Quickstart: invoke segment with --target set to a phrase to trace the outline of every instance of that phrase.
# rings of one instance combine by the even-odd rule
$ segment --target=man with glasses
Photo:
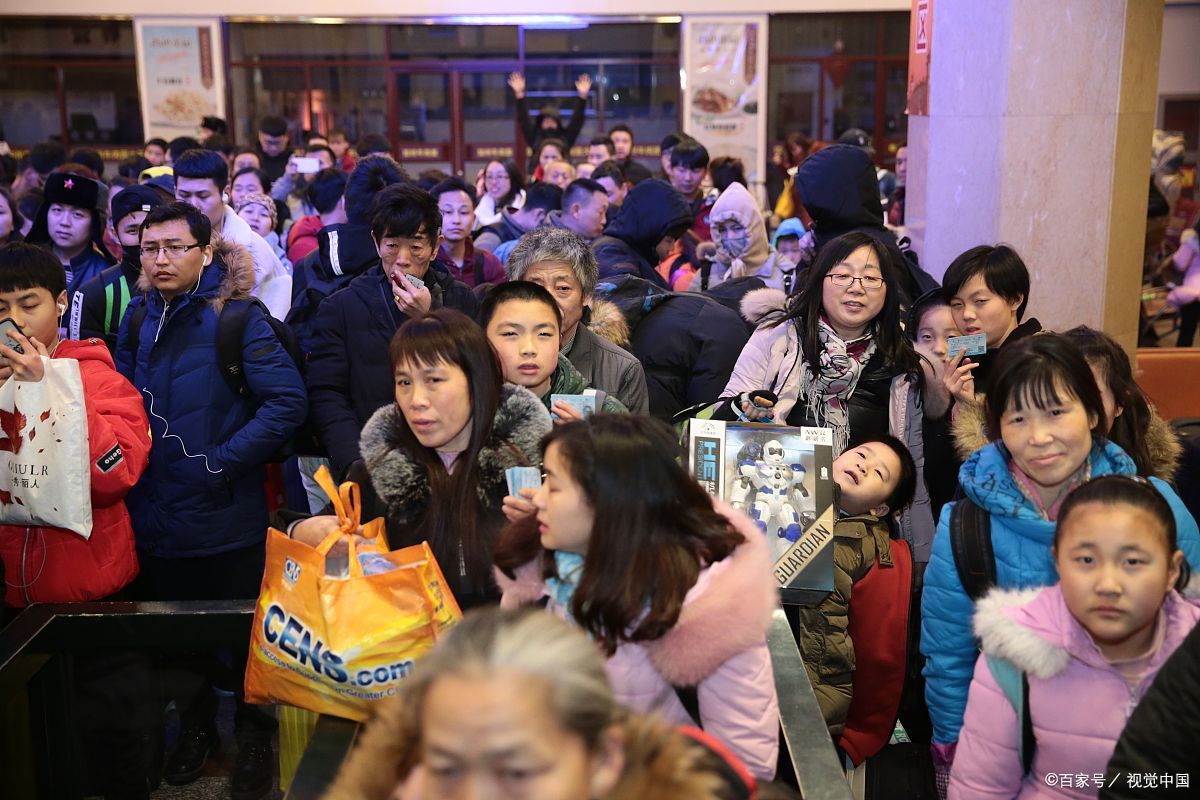
[[[217,349],[219,317],[235,304],[248,302],[252,263],[244,247],[225,239],[214,246],[209,218],[191,205],[178,202],[150,210],[142,224],[140,248],[142,275],[138,286],[148,293],[132,300],[117,343],[117,367],[141,394],[150,423],[152,444],[149,467],[127,499],[140,563],[139,594],[145,600],[223,600],[256,598],[264,569],[264,543],[268,522],[264,464],[288,441],[306,417],[307,399],[300,373],[259,307],[246,307],[241,362],[246,391],[236,394],[223,377]],[[249,642],[249,631],[233,650],[233,684],[238,696],[235,730],[239,747],[232,774],[233,797],[260,797],[272,788],[272,717],[242,700],[241,689]],[[189,659],[190,668],[207,672],[198,694],[174,697],[183,722],[178,744],[163,773],[168,783],[179,785],[196,780],[216,746],[216,699],[212,690],[213,661]]]
[[[328,453],[336,476],[344,475],[352,463],[360,458],[359,437],[365,423],[377,409],[394,401],[394,380],[389,359],[389,345],[397,329],[410,318],[443,306],[454,308],[474,318],[478,305],[471,289],[453,278],[445,263],[437,259],[442,240],[441,229],[442,215],[432,195],[414,185],[403,183],[389,186],[376,195],[370,233],[380,261],[350,282],[345,289],[329,296],[318,306],[307,370],[313,422]]]

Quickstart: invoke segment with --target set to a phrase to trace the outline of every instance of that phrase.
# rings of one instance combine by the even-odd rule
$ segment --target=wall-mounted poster
[[[145,139],[160,137],[169,140],[179,136],[196,136],[202,117],[210,115],[225,118],[225,88],[220,21],[215,18],[138,18],[134,20],[139,88]]]
[[[684,108],[684,130],[704,143],[711,156],[730,156],[742,159],[752,188],[761,187],[765,177],[766,135],[766,110],[767,16],[688,16],[684,18],[684,43],[682,89]]]

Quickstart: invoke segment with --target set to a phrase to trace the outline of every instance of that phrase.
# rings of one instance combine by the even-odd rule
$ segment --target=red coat
[[[101,599],[127,586],[139,572],[131,522],[123,501],[146,467],[150,446],[149,424],[140,393],[117,372],[104,341],[95,338],[84,341],[62,341],[52,358],[73,358],[79,361],[85,396],[90,449],[93,532],[89,539],[59,528],[27,528],[23,526],[0,526],[0,556],[4,564],[6,587],[5,606],[23,607],[34,602],[77,602]],[[115,447],[119,447],[120,458],[113,465]],[[111,465],[106,473],[97,465],[103,462]]]
[[[318,248],[318,233],[322,230],[323,225],[319,216],[303,216],[293,224],[287,235],[287,258],[295,265],[307,255]]]

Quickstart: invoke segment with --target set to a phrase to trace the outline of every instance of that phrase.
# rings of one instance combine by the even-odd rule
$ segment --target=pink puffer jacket
[[[1159,622],[1165,625],[1162,645],[1152,659],[1149,670],[1132,692],[1124,678],[1105,660],[1085,630],[1069,613],[1059,586],[1019,591],[994,591],[978,603],[974,631],[980,637],[984,653],[1006,658],[1028,675],[1030,710],[1036,742],[1031,771],[1023,776],[1019,756],[1020,733],[1015,710],[993,676],[984,655],[977,662],[949,786],[949,800],[993,798],[1095,798],[1100,791],[1096,776],[1103,774],[1125,723],[1162,665],[1200,621],[1200,609],[1172,591],[1166,598]]]
[[[755,775],[768,780],[774,776],[778,751],[778,704],[765,634],[772,613],[779,601],[767,543],[753,523],[739,512],[719,502],[714,505],[747,539],[728,557],[705,568],[687,595],[677,624],[663,637],[646,643],[622,643],[606,665],[618,702],[637,711],[656,711],[675,724],[694,724],[676,694],[674,686],[696,686],[703,730],[727,744]],[[518,569],[515,582],[496,571],[502,593],[501,607],[514,607],[539,601],[548,594],[539,569],[540,558]],[[565,610],[551,601],[546,609],[565,618]]]

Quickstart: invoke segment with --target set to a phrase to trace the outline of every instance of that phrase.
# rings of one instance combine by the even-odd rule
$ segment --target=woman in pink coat
[[[738,512],[714,502],[676,460],[680,448],[668,424],[648,417],[596,415],[589,421],[558,426],[543,441],[545,480],[532,499],[536,513],[508,527],[495,550],[504,607],[546,601],[548,610],[582,627],[608,656],[607,669],[619,702],[637,711],[657,711],[672,723],[697,725],[727,745],[758,778],[773,778],[778,752],[778,705],[764,633],[778,600],[767,543],[753,524]]]
[[[1151,483],[1135,477],[1109,475],[1084,483],[1065,500],[1058,519],[1053,552],[1061,584],[1041,589],[995,591],[979,602],[974,627],[983,647],[977,663],[949,785],[949,800],[992,798],[1092,798],[1115,777],[1104,772],[1128,718],[1163,664],[1200,621],[1200,609],[1183,598],[1173,587],[1186,581],[1183,557],[1176,545],[1174,514]],[[1031,726],[1022,725],[1026,698]]]

